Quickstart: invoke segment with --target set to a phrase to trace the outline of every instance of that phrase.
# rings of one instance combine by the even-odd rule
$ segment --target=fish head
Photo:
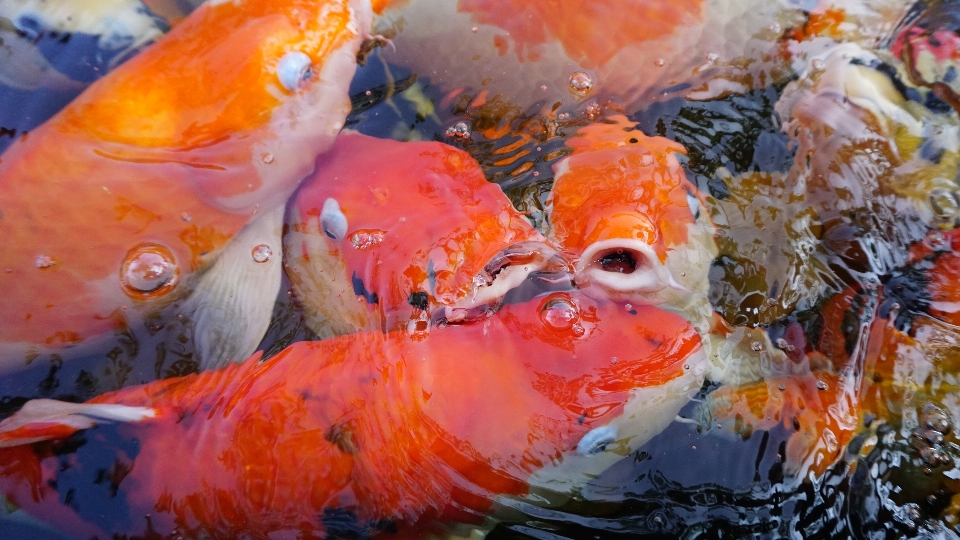
[[[704,199],[686,178],[675,155],[685,151],[681,145],[660,137],[645,137],[625,116],[614,116],[611,123],[597,123],[584,127],[568,144],[574,152],[555,165],[556,182],[552,194],[551,221],[554,237],[576,262],[575,267],[578,286],[595,287],[616,299],[639,304],[669,305],[681,309],[705,298],[710,264],[717,253],[713,225],[708,216]]]
[[[406,354],[405,376],[421,382],[423,401],[417,409],[442,431],[447,462],[470,462],[470,479],[483,488],[498,493],[525,494],[530,487],[537,491],[566,494],[628,455],[665,428],[703,383],[707,363],[698,332],[683,317],[652,306],[629,306],[607,300],[596,300],[575,289],[551,292],[522,302],[507,303],[493,316],[481,323],[435,329]],[[519,487],[502,484],[504,477],[519,481]]]
[[[533,272],[557,264],[554,252],[497,187],[486,180],[478,164],[464,152],[438,142],[403,143],[344,132],[331,151],[318,158],[316,171],[291,200],[284,239],[287,270],[297,297],[315,328],[334,325],[333,334],[343,334],[365,328],[387,330],[428,323],[436,310],[451,310],[450,317],[463,317],[498,300]]]
[[[311,169],[315,156],[331,145],[351,107],[343,86],[356,70],[355,54],[361,40],[368,36],[372,15],[369,3],[360,0],[286,1],[235,0],[205,3],[145,53],[134,58],[88,89],[64,114],[60,129],[80,132],[97,138],[105,152],[117,152],[120,159],[175,159],[193,166],[201,174],[194,174],[194,188],[209,203],[231,211],[268,207],[282,202]]]

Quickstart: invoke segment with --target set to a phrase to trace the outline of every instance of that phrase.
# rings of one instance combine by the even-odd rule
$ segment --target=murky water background
[[[615,112],[625,112],[648,135],[661,135],[684,144],[689,153],[682,161],[690,179],[709,197],[710,212],[719,229],[720,255],[711,268],[711,302],[731,324],[765,327],[774,343],[809,356],[819,351],[828,301],[842,291],[855,290],[851,305],[840,318],[847,354],[857,353],[872,393],[862,429],[822,478],[796,479],[783,474],[783,455],[792,430],[781,425],[769,430],[717,429],[694,422],[678,422],[555,509],[543,509],[519,502],[501,501],[491,538],[956,538],[960,516],[960,448],[952,425],[960,413],[957,376],[960,366],[960,329],[930,318],[923,290],[928,263],[908,263],[908,246],[937,241],[935,228],[952,228],[953,210],[941,210],[929,227],[921,212],[904,212],[913,188],[902,183],[929,173],[900,171],[904,154],[879,126],[858,137],[837,141],[832,132],[785,134],[776,105],[801,73],[771,74],[768,83],[707,99],[689,99],[689,86],[662,88],[641,106],[628,110],[601,98],[569,103],[544,115],[550,104],[535,100],[522,106],[478,89],[451,88],[431,75],[394,63],[399,54],[385,47],[370,49],[351,87],[354,108],[346,126],[371,136],[401,140],[439,140],[468,151],[538,228],[548,229],[545,205],[554,179],[551,165],[570,152],[563,142],[580,127]],[[166,336],[180,333],[188,343],[191,327],[159,316],[151,328],[131,330],[124,344],[106,355],[65,363],[42,357],[24,373],[0,379],[0,414],[7,415],[32,397],[48,397],[78,401],[131,383],[193,372],[197,367],[188,346],[175,350]],[[295,341],[313,339],[285,281],[262,349],[270,356]],[[31,129],[34,112],[15,111],[8,104],[26,101],[54,110],[66,100],[36,93],[28,99],[5,86],[0,91],[0,124],[6,130]],[[880,343],[899,330],[916,339],[913,357],[886,358],[895,368],[881,368],[861,344]],[[955,182],[956,148],[923,165]],[[957,126],[956,112],[935,99],[927,99],[928,115],[948,126]],[[709,386],[680,413],[690,420],[715,386]],[[48,534],[24,527],[13,538],[41,538]],[[919,200],[935,195],[918,179]]]

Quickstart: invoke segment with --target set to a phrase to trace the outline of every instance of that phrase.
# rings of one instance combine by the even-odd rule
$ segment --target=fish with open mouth
[[[283,241],[286,272],[311,327],[321,338],[364,330],[427,330],[437,317],[454,322],[481,316],[533,272],[561,270],[567,265],[549,244],[511,204],[498,186],[487,181],[478,163],[465,152],[438,142],[401,142],[379,139],[352,132],[343,132],[331,150],[318,157],[315,171],[291,199]]]
[[[536,494],[530,502],[543,501],[543,493],[569,494],[661,431],[702,384],[706,361],[697,331],[682,318],[649,305],[627,308],[618,302],[596,301],[571,288],[506,305],[483,322],[437,327],[420,340],[406,332],[363,332],[321,341],[296,343],[265,362],[258,354],[241,364],[105,394],[82,405],[37,399],[0,424],[0,476],[0,488],[14,505],[58,528],[88,538],[172,533],[207,538],[268,537],[279,534],[338,536],[348,534],[420,537],[454,522],[481,524],[497,497]]]
[[[714,236],[716,232],[705,199],[686,177],[675,155],[686,152],[681,145],[662,137],[647,137],[626,116],[615,115],[584,127],[566,143],[574,152],[554,165],[555,183],[549,200],[552,235],[568,258],[574,261],[577,285],[590,295],[610,297],[633,304],[652,304],[682,315],[701,332],[711,365],[710,380],[730,382],[761,378],[762,365],[786,363],[785,355],[771,346],[766,333],[756,328],[733,327],[713,311],[709,298],[709,270],[718,252]]]
[[[152,46],[91,86],[59,114],[11,146],[0,161],[0,287],[5,299],[0,309],[0,371],[17,370],[44,352],[61,359],[111,348],[123,331],[142,332],[143,321],[166,307],[189,321],[202,368],[247,358],[265,332],[281,279],[280,250],[284,203],[336,137],[350,109],[348,91],[361,41],[368,36],[372,10],[368,0],[326,0],[317,2],[244,0],[206,3]]]

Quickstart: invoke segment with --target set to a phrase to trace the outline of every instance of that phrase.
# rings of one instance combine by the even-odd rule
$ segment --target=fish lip
[[[625,238],[614,238],[595,242],[587,247],[576,262],[574,269],[578,286],[595,284],[620,295],[642,294],[654,294],[669,288],[685,292],[690,291],[675,280],[666,265],[662,263],[651,245],[640,240]],[[603,268],[601,261],[605,255],[615,252],[626,254],[626,260],[632,261],[635,267],[628,272],[611,271]]]
[[[506,295],[526,281],[531,274],[542,272],[560,272],[573,273],[570,265],[560,254],[558,250],[542,241],[532,240],[508,245],[490,259],[481,271],[474,276],[471,285],[472,289],[466,298],[452,305],[439,308],[435,313],[433,320],[450,324],[458,324],[489,317],[500,308]]]

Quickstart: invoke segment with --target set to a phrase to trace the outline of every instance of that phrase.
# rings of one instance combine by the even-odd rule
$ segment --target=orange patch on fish
[[[264,363],[256,355],[243,364],[103,395],[83,405],[37,400],[0,425],[0,457],[0,484],[14,503],[30,514],[52,517],[53,525],[107,536],[176,529],[189,536],[265,537],[296,524],[297,531],[333,534],[334,517],[348,518],[363,530],[425,531],[438,520],[478,523],[499,494],[525,495],[530,483],[572,478],[580,486],[654,435],[643,430],[664,420],[644,413],[672,400],[667,423],[703,382],[690,374],[705,362],[697,332],[680,317],[646,306],[631,314],[620,305],[596,302],[573,290],[508,305],[485,322],[435,329],[422,341],[402,333],[362,333],[324,341],[297,343]],[[137,454],[117,456],[125,473],[113,478],[113,493],[103,507],[132,518],[97,521],[97,515],[81,512],[91,500],[64,507],[55,481],[62,471],[54,442],[22,446],[38,439],[57,439],[100,422],[100,418],[120,423],[111,434],[95,428],[82,437],[101,455],[136,439]],[[71,456],[71,475],[96,475],[80,450]],[[651,403],[636,403],[637,392],[653,391]],[[689,378],[685,386],[665,386]]]
[[[582,250],[594,242],[614,237],[641,238],[652,244],[662,263],[666,258],[667,250],[687,242],[687,227],[696,221],[688,200],[688,193],[696,193],[696,188],[685,177],[674,154],[686,152],[682,145],[661,137],[649,137],[634,129],[635,123],[622,116],[611,117],[612,123],[598,123],[585,126],[567,143],[575,152],[557,166],[558,176],[552,193],[553,211],[551,218],[555,238],[568,249]]]

